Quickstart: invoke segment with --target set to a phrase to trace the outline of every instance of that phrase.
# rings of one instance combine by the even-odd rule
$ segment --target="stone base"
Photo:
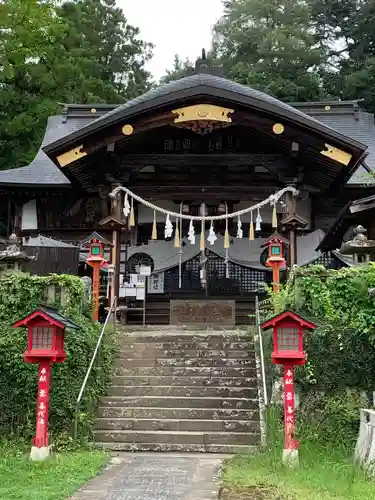
[[[355,451],[355,458],[357,462],[365,467],[370,469],[375,473],[375,468],[374,464],[375,458],[375,410],[367,409],[362,409],[360,417],[360,429]]]
[[[30,460],[35,461],[43,461],[50,457],[50,446],[46,447],[39,448],[34,446],[32,446],[30,454]]]
[[[203,327],[219,325],[231,326],[235,325],[235,300],[170,300],[170,325],[193,325]]]
[[[284,449],[282,459],[284,464],[294,467],[298,465],[299,463],[299,450],[297,449]]]

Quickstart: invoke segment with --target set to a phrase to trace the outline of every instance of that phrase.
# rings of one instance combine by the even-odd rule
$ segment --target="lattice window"
[[[181,290],[179,287],[179,266],[166,270],[164,276],[164,289],[166,293],[177,292],[187,292],[198,293],[201,291],[200,272],[200,257],[198,256],[182,264],[181,275]]]
[[[290,351],[299,352],[299,328],[291,327],[279,327],[277,330],[278,351]]]
[[[52,343],[53,327],[34,327],[32,333],[32,349],[52,349]]]
[[[322,254],[317,260],[312,263],[315,264],[320,264],[324,266],[325,268],[330,269],[339,269],[345,266],[345,264],[338,259],[330,252],[325,252],[327,253]]]

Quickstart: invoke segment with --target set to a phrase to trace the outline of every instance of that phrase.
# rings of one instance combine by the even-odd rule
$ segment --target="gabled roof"
[[[250,88],[225,79],[210,75],[198,74],[156,88],[126,103],[118,105],[110,104],[72,104],[66,105],[62,115],[49,117],[41,148],[73,134],[81,130],[87,133],[91,127],[96,127],[118,118],[119,113],[134,111],[134,106],[145,109],[156,100],[160,102],[166,101],[169,97],[169,93],[174,92],[189,94],[198,87],[203,91],[212,93],[213,85],[218,86],[217,91],[221,89],[236,94],[240,100],[252,98],[252,102],[259,105],[263,103],[269,107],[277,106],[279,110],[304,120],[310,118],[310,123],[326,126],[344,136],[354,139],[368,146],[367,165],[375,172],[375,128],[373,115],[360,110],[358,101],[335,101],[285,104],[267,95]],[[35,158],[30,165],[0,172],[0,186],[21,186],[70,187],[70,182],[45,153],[40,149]],[[366,169],[361,166],[348,183],[364,184],[363,178],[366,174]]]
[[[66,327],[76,329],[80,328],[69,319],[60,314],[57,309],[45,306],[40,306],[21,320],[19,320],[12,325],[13,328],[19,328],[17,327],[28,326],[29,322],[38,317],[42,317],[48,321],[52,324],[59,327]]]
[[[239,105],[246,105],[256,110],[280,116],[286,122],[292,122],[317,133],[327,136],[355,148],[366,149],[363,144],[340,133],[319,121],[288,104],[284,103],[273,97],[249,87],[218,76],[204,73],[198,73],[157,87],[136,98],[125,103],[95,120],[85,127],[66,136],[43,148],[48,155],[52,155],[66,146],[82,140],[97,131],[115,124],[123,120],[128,119],[143,112],[177,102],[185,102],[195,96],[217,97]]]
[[[261,328],[265,330],[270,328],[274,326],[285,319],[289,319],[294,320],[299,323],[303,327],[309,329],[314,329],[318,326],[307,320],[301,316],[299,314],[289,310],[286,310],[274,316],[260,325]]]
[[[98,233],[95,231],[92,233],[86,238],[82,241],[81,240],[81,245],[88,245],[92,239],[95,239],[102,243],[104,245],[110,247],[114,245],[109,241],[103,237]]]

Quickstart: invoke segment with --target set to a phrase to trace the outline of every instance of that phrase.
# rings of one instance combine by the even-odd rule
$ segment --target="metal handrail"
[[[86,387],[87,382],[97,355],[99,351],[103,336],[108,325],[111,315],[112,311],[114,311],[114,326],[116,321],[115,313],[117,301],[117,297],[114,297],[110,308],[107,315],[100,334],[97,343],[89,366],[87,371],[82,385],[76,402],[75,412],[74,427],[73,438],[75,442],[77,438],[78,428],[78,412],[80,403]]]
[[[268,405],[268,399],[266,379],[265,368],[264,354],[263,345],[263,340],[262,331],[260,325],[260,321],[259,300],[257,295],[255,298],[256,320],[256,324],[257,332],[259,340],[260,354],[261,366],[263,386],[263,390],[264,404],[266,408]]]

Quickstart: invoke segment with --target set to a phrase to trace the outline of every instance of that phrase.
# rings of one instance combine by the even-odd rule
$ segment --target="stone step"
[[[115,386],[122,386],[126,387],[133,386],[151,386],[155,387],[160,386],[184,386],[188,387],[197,386],[221,386],[232,387],[236,386],[247,387],[253,387],[257,385],[257,377],[213,377],[209,375],[201,376],[168,376],[148,377],[123,375],[125,376],[112,376],[112,384]]]
[[[133,367],[156,367],[161,366],[184,367],[188,366],[191,367],[209,367],[213,366],[232,367],[251,366],[255,367],[255,360],[253,357],[249,358],[230,358],[222,357],[200,358],[196,357],[183,359],[184,358],[148,358],[142,357],[138,359],[124,358],[118,357],[115,364],[116,368],[124,365],[130,368]]]
[[[126,364],[118,363],[115,369],[115,375],[122,376],[128,375],[139,376],[147,376],[151,377],[158,376],[171,376],[175,377],[184,376],[206,376],[204,375],[215,377],[256,377],[256,370],[255,366],[234,367],[222,366],[210,366],[206,367],[198,366],[191,367],[191,366],[178,367],[174,366],[167,366],[147,367],[133,366],[131,367]]]
[[[243,358],[248,358],[253,355],[253,350],[248,349],[238,350],[232,350],[228,349],[224,350],[214,349],[174,349],[170,350],[166,349],[153,349],[153,347],[145,346],[144,347],[135,349],[136,348],[120,348],[118,355],[118,359],[142,359],[146,356],[147,358],[162,359],[166,358],[175,359],[191,359],[198,358],[202,359],[213,358],[232,358],[236,359]]]
[[[97,448],[116,452],[169,452],[200,453],[237,454],[250,454],[254,453],[258,450],[258,446],[215,444],[200,445],[194,444],[170,444],[162,443],[158,444],[152,443],[144,443],[140,444],[116,442],[97,442],[96,444]]]
[[[148,349],[157,350],[166,350],[171,351],[175,350],[177,354],[182,350],[204,350],[208,349],[219,350],[254,350],[254,345],[253,341],[233,341],[229,340],[225,341],[213,341],[205,339],[199,340],[186,340],[179,342],[164,341],[148,343],[149,342],[140,342],[141,339],[137,338],[130,341],[123,342],[123,338],[121,337],[116,341],[121,350],[125,350],[143,351]]]
[[[101,447],[115,451],[159,451],[227,453],[244,453],[253,451],[260,443],[259,402],[255,352],[253,338],[248,329],[241,330],[224,328],[202,330],[174,327],[135,328],[127,326],[127,332],[117,338],[119,351],[111,386],[107,396],[101,400],[95,427],[95,439]]]
[[[117,418],[98,418],[95,423],[95,429],[99,430],[133,430],[176,431],[223,432],[259,432],[259,422],[248,420],[214,420],[170,419],[151,419]]]
[[[127,387],[114,385],[109,388],[108,395],[111,396],[124,396],[143,397],[152,396],[187,397],[205,397],[248,398],[255,399],[258,395],[258,391],[257,386],[249,387],[222,387],[208,386],[200,387],[194,386],[192,387],[186,386],[131,386]]]
[[[113,396],[107,396],[101,399],[101,406],[153,407],[157,408],[198,408],[231,409],[256,409],[258,406],[258,401],[256,398],[252,399],[234,398],[208,397],[186,397],[164,396],[149,396],[145,397],[125,396],[121,397]]]
[[[197,335],[196,331],[190,332],[176,332],[173,334],[167,333],[163,330],[152,334],[148,332],[126,332],[122,333],[120,329],[118,333],[116,341],[118,345],[125,346],[135,343],[144,343],[148,345],[169,343],[167,344],[198,344],[202,343],[213,344],[220,344],[249,342],[253,344],[253,338],[246,332],[241,333],[237,331],[214,335],[209,335],[204,331]]]
[[[259,420],[259,408],[249,409],[223,409],[201,408],[177,408],[169,407],[165,408],[161,407],[157,408],[153,407],[140,407],[118,406],[103,406],[98,407],[98,418],[119,418],[142,419],[161,419],[202,420],[207,420],[212,419],[212,421],[221,420]]]
[[[189,432],[185,431],[159,431],[149,430],[145,431],[129,430],[94,430],[96,441],[101,442],[131,443],[134,444],[140,443],[171,444],[178,444],[182,445],[187,444],[211,445],[213,444],[236,445],[257,445],[260,441],[260,433],[242,432],[238,433],[234,432],[205,432],[193,431]]]

